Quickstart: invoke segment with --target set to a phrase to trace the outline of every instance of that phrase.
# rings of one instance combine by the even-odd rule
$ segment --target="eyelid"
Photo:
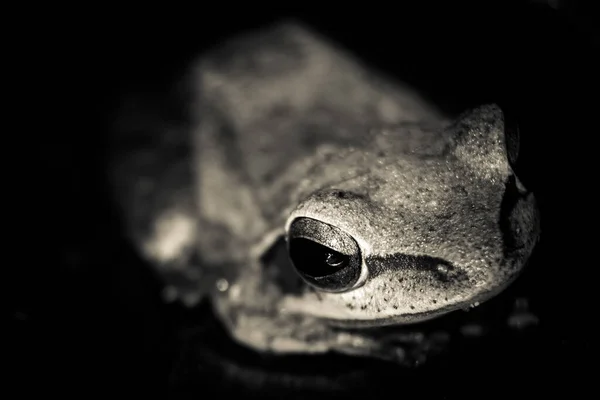
[[[352,236],[338,228],[334,226],[312,218],[297,218],[291,223],[287,238],[302,238],[310,240],[344,255],[351,256],[355,254],[360,248]]]

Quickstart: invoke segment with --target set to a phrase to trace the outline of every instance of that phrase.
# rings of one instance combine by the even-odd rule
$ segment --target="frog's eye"
[[[361,253],[358,245],[352,237],[334,226],[309,218],[298,218],[291,224],[288,235],[288,242],[289,254],[296,271],[306,282],[320,290],[332,292],[342,292],[354,288],[360,277],[362,262]]]

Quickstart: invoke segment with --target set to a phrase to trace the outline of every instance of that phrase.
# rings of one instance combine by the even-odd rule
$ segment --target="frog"
[[[405,334],[395,328],[416,325],[490,300],[507,288],[523,271],[540,237],[539,212],[534,194],[517,177],[514,166],[519,155],[518,131],[508,124],[504,110],[496,104],[484,104],[450,116],[409,85],[385,75],[333,41],[296,21],[286,21],[226,41],[196,58],[174,88],[180,109],[175,117],[161,118],[151,112],[137,118],[130,107],[117,122],[114,137],[119,146],[111,167],[114,192],[128,235],[139,252],[164,281],[164,301],[178,301],[190,308],[206,300],[234,342],[261,353],[279,355],[337,353],[378,358],[404,364],[410,357],[405,347],[423,343],[422,335]]]

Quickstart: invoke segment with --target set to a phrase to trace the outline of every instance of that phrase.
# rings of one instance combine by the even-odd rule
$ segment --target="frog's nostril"
[[[342,292],[353,288],[360,277],[362,264],[359,247],[352,237],[333,226],[308,218],[299,218],[292,223],[289,234],[289,255],[298,274],[308,283],[320,290],[334,292]]]

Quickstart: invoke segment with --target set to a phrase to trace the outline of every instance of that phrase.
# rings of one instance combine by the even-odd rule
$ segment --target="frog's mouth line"
[[[415,326],[423,324],[435,319],[439,318],[456,310],[456,306],[445,306],[435,311],[412,314],[400,315],[395,317],[366,320],[340,320],[325,318],[323,320],[333,327],[345,329],[377,328],[406,325]]]
[[[346,320],[324,319],[327,323],[333,327],[343,329],[371,329],[404,326],[421,326],[432,322],[433,321],[444,320],[456,314],[462,310],[467,311],[476,307],[477,309],[482,310],[486,309],[491,300],[495,299],[509,288],[521,273],[515,273],[501,285],[487,291],[480,293],[477,297],[458,303],[438,308],[433,311],[407,315],[401,315],[394,317],[382,319],[360,320]]]

